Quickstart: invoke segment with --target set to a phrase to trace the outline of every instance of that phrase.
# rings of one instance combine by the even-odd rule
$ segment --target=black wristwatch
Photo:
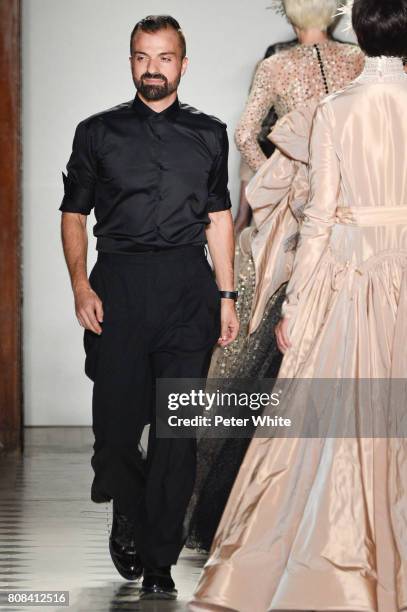
[[[238,292],[236,291],[219,291],[220,295],[221,298],[226,299],[231,299],[235,301],[237,301],[238,297]]]

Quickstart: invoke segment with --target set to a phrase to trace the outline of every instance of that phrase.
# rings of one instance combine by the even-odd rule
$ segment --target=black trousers
[[[91,497],[94,502],[116,501],[121,512],[138,519],[137,545],[144,565],[163,566],[175,564],[184,542],[183,523],[185,512],[193,490],[196,464],[196,442],[191,439],[164,439],[155,437],[154,388],[155,378],[206,378],[212,350],[220,333],[220,302],[218,290],[203,247],[183,247],[174,249],[130,254],[99,253],[97,261],[90,275],[90,284],[103,302],[104,314],[101,336],[85,329],[84,342],[86,355],[85,372],[94,381],[93,396],[93,412],[94,452],[91,462],[94,472]],[[147,460],[143,460],[138,448],[143,429],[149,422],[150,426]]]

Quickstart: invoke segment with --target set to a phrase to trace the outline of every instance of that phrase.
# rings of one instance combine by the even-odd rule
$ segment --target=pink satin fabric
[[[393,225],[407,225],[407,206],[376,206],[372,207],[366,206],[361,207],[337,207],[335,215],[335,219],[336,223],[348,225],[355,225],[361,227],[386,226]]]
[[[253,438],[239,473],[193,599],[209,610],[216,605],[242,612],[266,612],[270,610],[288,610],[368,612],[399,612],[407,609],[407,441],[403,438]],[[311,132],[310,199],[305,209],[300,239],[288,287],[285,312],[290,318],[291,347],[284,356],[280,379],[338,378],[407,378],[407,120],[407,79],[354,83],[343,91],[328,97],[318,108]],[[347,408],[357,410],[362,400],[356,393]],[[366,407],[375,415],[374,400]]]
[[[265,163],[247,186],[246,195],[252,209],[255,231],[251,228],[245,231],[251,238],[251,250],[256,272],[256,286],[253,301],[249,333],[253,333],[260,323],[269,299],[290,277],[293,263],[301,213],[308,200],[309,192],[308,174],[309,140],[312,121],[318,100],[313,99],[300,109],[290,112],[275,125],[269,137],[277,147],[276,151]]]

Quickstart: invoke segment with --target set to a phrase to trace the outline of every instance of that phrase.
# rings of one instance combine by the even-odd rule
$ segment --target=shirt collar
[[[157,117],[174,118],[177,114],[180,108],[180,105],[178,97],[175,100],[171,105],[161,112],[157,112],[153,110],[142,101],[140,97],[136,93],[136,95],[132,104],[133,109],[140,117],[147,118]]]

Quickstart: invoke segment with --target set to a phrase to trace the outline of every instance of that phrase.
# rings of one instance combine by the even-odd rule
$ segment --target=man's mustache
[[[160,79],[164,81],[165,82],[167,82],[167,78],[163,75],[160,73],[152,73],[146,72],[141,76],[141,80],[148,79]]]

